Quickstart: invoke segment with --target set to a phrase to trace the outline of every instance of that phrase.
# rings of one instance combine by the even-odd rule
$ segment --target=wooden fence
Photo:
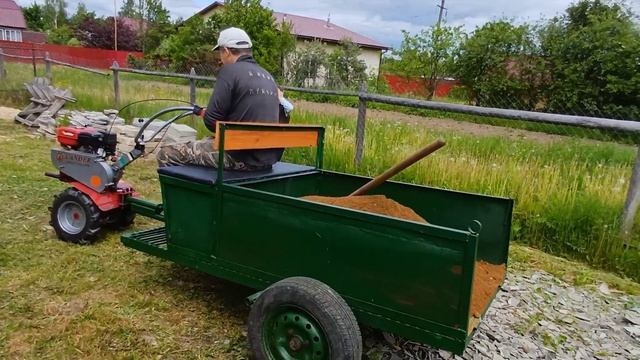
[[[628,120],[617,120],[604,118],[547,113],[497,108],[491,108],[468,105],[414,99],[369,93],[364,83],[359,92],[303,88],[288,86],[282,86],[286,90],[304,93],[358,98],[358,112],[356,127],[355,156],[354,160],[357,165],[361,163],[364,153],[367,106],[368,102],[382,103],[408,107],[428,109],[516,120],[536,123],[557,124],[577,127],[615,131],[626,134],[640,135],[640,122]],[[189,79],[190,101],[195,104],[196,94],[196,81],[201,80],[215,82],[215,77],[197,75],[193,67],[188,74],[133,69],[120,67],[118,63],[114,62],[110,69],[111,73],[105,72],[54,60],[45,53],[44,57],[20,57],[32,59],[35,73],[35,62],[42,59],[45,63],[46,76],[51,77],[51,64],[65,66],[106,76],[112,76],[113,80],[114,101],[116,106],[121,105],[120,90],[121,86],[120,73],[129,73],[152,76]],[[640,146],[636,158],[634,163],[622,217],[622,228],[623,234],[630,234],[640,202]],[[0,50],[0,79],[5,76],[4,65],[4,57],[8,56]]]

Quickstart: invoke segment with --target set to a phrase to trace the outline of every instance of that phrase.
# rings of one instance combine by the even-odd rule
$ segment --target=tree
[[[428,98],[432,98],[437,84],[437,80],[445,75],[450,75],[453,71],[454,60],[456,51],[462,39],[462,31],[460,27],[438,26],[433,26],[413,35],[406,31],[403,31],[403,41],[399,49],[393,53],[400,60],[393,62],[394,72],[402,74],[406,76],[418,76],[426,80]]]
[[[62,0],[57,0],[55,1],[56,7],[56,16],[55,25],[56,27],[65,25],[67,23],[68,17],[66,10],[67,5],[66,1]]]
[[[217,67],[217,62],[215,58],[215,54],[212,50],[211,39],[216,39],[216,31],[199,16],[194,16],[183,23],[175,33],[167,37],[153,53],[147,53],[146,57],[157,64],[167,61],[171,64],[172,70],[177,71],[187,71],[192,67],[198,68],[202,66],[206,66],[210,69]]]
[[[139,13],[138,13],[136,5],[135,0],[125,0],[122,5],[120,10],[118,14],[120,16],[132,18],[139,18]]]
[[[276,24],[271,10],[262,6],[260,0],[228,0],[225,4],[223,10],[213,14],[208,21],[216,36],[205,41],[209,44],[215,41],[220,31],[228,27],[238,27],[244,29],[252,39],[254,56],[257,62],[276,77],[282,77],[283,59],[295,48],[295,38],[291,35],[288,24]]]
[[[22,11],[24,16],[27,23],[27,27],[31,30],[40,31],[44,31],[45,24],[43,18],[43,7],[34,2],[34,3],[27,7],[22,7]]]
[[[96,18],[96,14],[92,11],[88,11],[87,7],[86,6],[83,2],[79,2],[76,11],[71,17],[68,22],[75,28],[76,27],[86,19],[89,18]]]
[[[85,46],[97,48],[110,49],[114,49],[114,20],[112,16],[106,19],[101,18],[97,19],[93,18],[87,18],[76,28],[76,38],[82,42]],[[118,49],[132,51],[139,50],[139,45],[136,33],[131,29],[123,24],[121,19],[118,19]]]
[[[58,26],[64,26],[67,22],[67,14],[66,9],[67,5],[66,1],[62,0],[44,0],[43,11],[44,30],[58,29]]]
[[[367,80],[366,65],[363,60],[359,59],[361,52],[359,47],[349,39],[343,39],[335,50],[328,57],[326,66],[325,85],[332,89],[357,89],[363,82]]]
[[[73,39],[74,35],[74,31],[70,27],[66,25],[62,25],[57,28],[52,29],[48,31],[48,42],[56,44],[67,44]]]
[[[161,0],[146,0],[142,19],[141,34],[141,44],[144,52],[151,52],[157,48],[165,37],[169,35],[173,30],[173,26],[170,19],[169,12],[163,5]]]
[[[546,93],[548,110],[558,112],[578,112],[585,115],[600,116],[640,120],[640,28],[633,22],[634,14],[617,3],[608,3],[598,0],[582,0],[570,6],[563,15],[549,21],[540,33],[543,54],[548,60],[548,71],[552,81]]]
[[[327,67],[327,53],[323,44],[319,40],[315,40],[306,44],[295,51],[288,57],[286,65],[286,77],[289,84],[300,87],[309,86],[315,86],[321,71]]]
[[[489,22],[478,28],[460,46],[455,66],[457,78],[470,90],[477,105],[487,106],[528,109],[532,110],[537,106],[546,77],[544,75],[544,61],[539,55],[532,29],[529,25],[522,25],[516,26],[505,20]]]

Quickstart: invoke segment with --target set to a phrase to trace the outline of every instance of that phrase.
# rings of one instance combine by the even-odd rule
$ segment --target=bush
[[[467,103],[471,103],[472,99],[472,95],[470,90],[466,87],[457,85],[459,86],[454,86],[449,92],[447,96],[448,98],[459,101],[463,101]]]

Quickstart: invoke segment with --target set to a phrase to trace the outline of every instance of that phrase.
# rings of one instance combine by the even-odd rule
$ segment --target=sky
[[[331,22],[377,40],[388,46],[398,47],[402,40],[401,29],[415,33],[424,28],[436,23],[438,16],[440,0],[406,0],[402,1],[380,0],[315,0],[311,1],[289,0],[262,0],[263,4],[277,11],[324,19],[330,16]],[[535,22],[542,18],[549,18],[562,12],[573,0],[445,0],[445,19],[447,24],[464,27],[469,32],[477,26],[494,19],[505,18],[512,19],[517,22]],[[165,7],[169,9],[174,18],[187,18],[212,2],[204,0],[163,0]],[[100,15],[113,15],[114,4],[112,0],[83,0],[88,8]],[[627,0],[636,14],[640,14],[640,0]],[[68,1],[69,11],[73,13],[79,1]],[[26,6],[35,0],[17,0],[19,5]],[[115,0],[119,8],[123,0]],[[36,0],[40,4],[43,0]]]

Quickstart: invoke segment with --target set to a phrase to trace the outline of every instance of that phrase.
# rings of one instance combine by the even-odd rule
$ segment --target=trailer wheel
[[[88,196],[74,188],[67,188],[55,197],[53,205],[50,209],[51,213],[51,219],[50,224],[54,229],[59,239],[80,244],[88,244],[95,240],[96,236],[101,229],[102,221],[101,217],[102,213]]]
[[[336,292],[324,283],[310,278],[300,277],[292,277],[273,284],[260,295],[250,311],[248,326],[248,341],[254,358],[271,360],[288,359],[331,359],[360,360],[362,355],[361,334],[356,320],[350,308]]]

